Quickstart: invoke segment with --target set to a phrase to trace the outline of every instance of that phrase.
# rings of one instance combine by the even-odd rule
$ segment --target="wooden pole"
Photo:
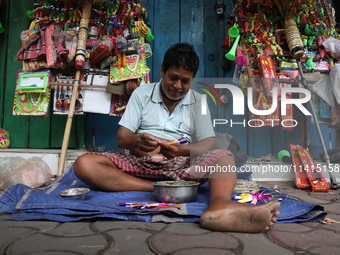
[[[68,116],[65,128],[64,134],[60,156],[58,164],[58,168],[57,177],[60,177],[64,171],[67,151],[74,112],[79,85],[80,76],[85,62],[85,53],[87,37],[88,27],[91,11],[91,2],[92,1],[88,0],[83,3],[82,13],[82,17],[80,21],[78,37],[77,51],[76,56],[75,64],[76,70],[71,99],[70,104],[68,111]]]

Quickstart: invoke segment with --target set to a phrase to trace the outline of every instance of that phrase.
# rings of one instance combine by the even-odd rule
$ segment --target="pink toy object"
[[[319,49],[319,54],[321,59],[325,58],[326,54],[326,50],[324,49]]]
[[[10,136],[9,132],[5,130],[0,128],[0,148],[8,148],[10,143]]]
[[[10,143],[10,139],[7,137],[0,137],[0,148],[4,148],[4,149],[8,148]]]
[[[245,64],[247,60],[245,56],[243,54],[240,46],[238,44],[237,49],[237,56],[235,60],[235,63],[238,65],[243,65]]]

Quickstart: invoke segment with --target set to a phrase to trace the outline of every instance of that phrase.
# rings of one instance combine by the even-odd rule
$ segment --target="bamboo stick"
[[[70,104],[68,111],[68,116],[65,128],[62,144],[60,156],[58,164],[57,178],[61,176],[64,170],[70,134],[74,112],[77,95],[78,91],[80,77],[83,67],[84,67],[85,57],[83,53],[81,53],[85,51],[86,47],[87,33],[91,10],[92,5],[90,0],[84,2],[82,10],[82,17],[80,22],[80,26],[78,36],[78,41],[75,65],[77,70],[75,74],[75,77]]]

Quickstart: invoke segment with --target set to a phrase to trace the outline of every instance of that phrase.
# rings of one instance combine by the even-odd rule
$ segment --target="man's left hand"
[[[159,143],[161,150],[160,148],[160,153],[166,157],[167,159],[173,158],[177,156],[181,156],[182,151],[181,148],[184,145],[178,144],[169,144],[169,141],[163,140],[161,140],[157,142]]]

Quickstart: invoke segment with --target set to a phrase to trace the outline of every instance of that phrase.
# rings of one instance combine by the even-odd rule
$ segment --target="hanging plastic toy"
[[[10,144],[10,136],[9,132],[1,128],[0,129],[0,148],[8,148]]]

